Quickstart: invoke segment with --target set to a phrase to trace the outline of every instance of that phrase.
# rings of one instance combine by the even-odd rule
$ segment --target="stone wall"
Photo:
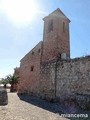
[[[0,89],[0,105],[7,105],[8,104],[8,100],[7,91],[5,89],[1,88]]]
[[[40,95],[43,97],[41,98],[48,99],[54,99],[55,97],[55,73],[56,69],[55,71],[56,67],[56,62],[54,61],[47,61],[49,62],[45,62],[41,64],[41,69],[40,76],[41,74],[40,83]]]
[[[56,97],[60,97],[58,98],[62,97],[61,98],[70,94],[76,93],[83,94],[89,94],[90,96],[90,55],[89,57],[81,58],[74,59],[63,61],[58,61],[57,66],[57,75],[56,90]]]
[[[40,73],[40,69],[41,53],[42,49],[41,48],[42,42],[41,42],[35,46],[29,53],[25,55],[23,59],[21,60],[20,69],[20,74],[19,72],[20,76],[20,80],[18,90],[19,94],[21,92],[28,92],[30,94],[34,94],[34,95],[36,94],[37,95],[39,91],[38,87],[39,88]]]
[[[42,87],[41,91],[44,91],[40,93],[42,93],[42,96],[46,95],[47,96],[51,98],[52,98],[53,95],[53,99],[55,97],[59,99],[63,99],[69,96],[70,95],[77,94],[75,93],[82,94],[89,94],[90,96],[90,56],[87,56],[87,57],[71,59],[69,60],[64,60],[52,61],[47,63],[43,63],[41,67],[41,80],[40,82]]]

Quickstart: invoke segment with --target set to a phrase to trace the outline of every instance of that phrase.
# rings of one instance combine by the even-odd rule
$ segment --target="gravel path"
[[[8,93],[8,96],[9,102],[7,106],[0,106],[0,120],[68,120],[65,118],[60,117],[60,115],[58,114],[56,114],[47,110],[41,108],[30,103],[24,101],[19,98],[16,93]]]

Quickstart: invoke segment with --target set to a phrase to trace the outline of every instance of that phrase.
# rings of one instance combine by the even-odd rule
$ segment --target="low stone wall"
[[[80,102],[81,101],[79,95],[77,98],[76,94],[76,93],[81,94],[82,97],[84,94],[85,94],[89,96],[90,94],[90,56],[85,57],[79,58],[64,60],[60,60],[60,59],[56,61],[49,61],[45,63],[45,62],[41,64],[41,71],[40,88],[40,92],[41,96],[45,97],[46,98],[54,99],[54,98],[60,101],[64,101],[62,100],[69,98],[69,96],[73,96],[73,94],[76,98],[75,98],[79,105],[82,107]],[[84,97],[84,101],[88,104],[89,103],[85,101],[86,99],[85,96]]]
[[[8,104],[8,100],[7,91],[5,89],[1,88],[0,89],[0,105],[7,105]]]
[[[73,59],[60,61],[57,62],[57,66],[56,81],[56,97],[61,99],[65,97],[66,96],[73,94],[79,93],[80,94],[85,94],[90,95],[90,56],[88,56],[86,57]]]

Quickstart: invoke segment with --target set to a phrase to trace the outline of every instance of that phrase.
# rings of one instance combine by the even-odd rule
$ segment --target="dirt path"
[[[60,115],[53,113],[39,107],[24,101],[20,100],[16,93],[8,93],[8,96],[9,102],[7,106],[0,106],[0,120],[68,120],[65,118],[61,118]]]

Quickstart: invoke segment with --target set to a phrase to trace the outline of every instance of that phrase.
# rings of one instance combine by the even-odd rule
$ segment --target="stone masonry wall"
[[[0,89],[0,106],[3,105],[7,105],[8,103],[8,98],[7,91],[5,89],[1,88]]]
[[[70,59],[72,60],[66,61],[58,61],[57,66],[57,76],[56,81],[57,79],[56,86],[56,97],[61,98],[69,95],[72,94],[78,93],[79,94],[89,94],[90,96],[90,56],[83,58]]]
[[[40,79],[41,92],[40,92],[43,97],[55,98],[53,97],[55,97],[59,99],[62,99],[70,95],[78,93],[79,94],[89,94],[90,96],[90,56],[88,56],[86,57],[73,59],[67,60],[50,61],[47,63],[43,63],[41,66],[41,81]]]
[[[30,94],[38,95],[39,89],[38,90],[39,86],[40,74],[40,68],[41,54],[41,50],[42,52],[41,48],[42,42],[38,43],[40,44],[36,44],[38,45],[34,48],[26,55],[25,56],[21,61],[20,70],[20,79],[18,91],[19,93],[22,92],[20,93],[26,92]]]
[[[56,62],[54,61],[50,61],[42,63],[41,68],[41,72],[40,87],[40,96],[42,96],[42,98],[47,99],[52,99],[53,98],[54,100],[55,96],[55,76]]]

